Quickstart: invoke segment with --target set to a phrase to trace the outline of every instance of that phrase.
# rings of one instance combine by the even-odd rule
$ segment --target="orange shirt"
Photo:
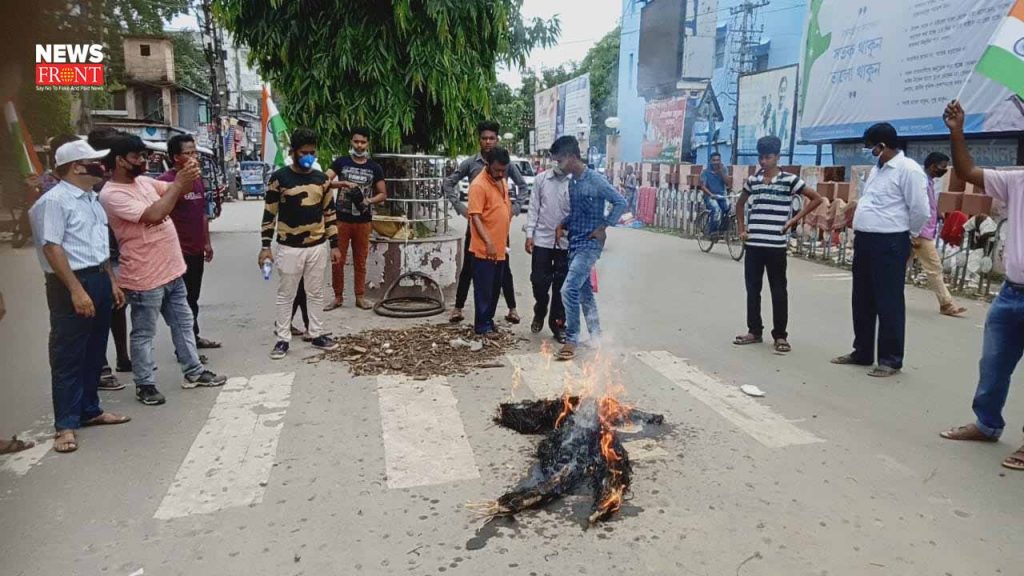
[[[472,222],[473,215],[480,215],[491,241],[497,249],[497,260],[502,261],[507,257],[505,249],[510,230],[511,212],[511,205],[506,181],[496,182],[485,169],[471,182],[468,193],[468,212],[472,233],[469,251],[479,258],[487,258],[486,246]]]

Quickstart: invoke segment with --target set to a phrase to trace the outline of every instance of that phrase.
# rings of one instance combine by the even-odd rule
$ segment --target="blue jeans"
[[[566,314],[566,342],[573,345],[578,345],[581,331],[580,317],[581,309],[592,339],[599,338],[601,332],[597,305],[590,279],[591,270],[601,256],[601,250],[595,249],[584,249],[571,253],[567,274],[561,292]]]
[[[985,324],[982,355],[979,365],[979,381],[973,404],[979,430],[990,437],[999,438],[1005,426],[1002,411],[1007,398],[1012,373],[1024,353],[1024,289],[1005,284],[991,306]]]
[[[170,329],[177,359],[186,377],[196,377],[206,369],[199,360],[194,331],[194,320],[187,299],[187,291],[183,279],[179,278],[169,283],[149,291],[126,291],[126,298],[131,307],[131,320],[130,351],[133,362],[133,375],[136,386],[155,385],[153,349],[158,318],[162,315]]]
[[[475,318],[474,323],[475,333],[481,335],[495,331],[494,318],[503,282],[507,269],[506,261],[489,260],[481,258],[473,258],[473,281]]]
[[[79,429],[82,423],[103,414],[97,389],[104,363],[113,306],[110,277],[105,270],[94,270],[90,272],[75,274],[92,301],[95,309],[95,317],[87,318],[76,315],[69,290],[55,275],[47,274],[45,284],[50,319],[49,354],[55,427],[57,431]]]
[[[728,214],[729,210],[729,206],[728,199],[723,196],[712,196],[704,195],[703,199],[705,207],[710,213],[708,234],[715,234],[719,229],[722,218],[722,216]]]

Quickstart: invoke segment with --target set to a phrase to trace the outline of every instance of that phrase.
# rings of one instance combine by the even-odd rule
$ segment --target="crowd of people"
[[[56,452],[76,451],[80,427],[123,424],[130,418],[102,410],[99,391],[123,389],[106,360],[109,333],[115,336],[116,372],[132,371],[138,401],[156,406],[167,401],[156,387],[154,345],[158,316],[169,326],[185,389],[222,386],[227,378],[210,370],[200,349],[218,349],[222,344],[199,336],[199,303],[204,267],[214,258],[194,140],[178,135],[167,144],[174,167],[158,178],[146,177],[146,145],[136,136],[101,130],[85,140],[70,136],[54,139],[54,180],[29,210],[50,313],[50,355]],[[370,130],[352,130],[349,154],[335,159],[326,172],[319,170],[317,134],[301,128],[291,133],[291,162],[270,175],[265,201],[258,266],[278,275],[272,359],[285,358],[295,335],[321,350],[335,350],[339,344],[325,331],[322,314],[344,306],[344,270],[351,245],[356,308],[369,310],[365,289],[373,207],[388,200],[382,167],[370,158]],[[920,258],[944,315],[964,314],[945,287],[934,243],[937,215],[935,181],[948,171],[951,158],[936,152],[921,167],[898,149],[898,132],[889,124],[876,124],[864,133],[865,152],[875,163],[855,206],[852,306],[854,351],[831,360],[834,364],[870,367],[869,375],[885,379],[901,372],[904,356],[906,267],[912,256]],[[549,148],[553,166],[537,176],[529,200],[524,251],[529,254],[534,303],[531,331],[539,334],[546,325],[561,345],[556,358],[565,362],[576,357],[584,320],[592,342],[599,345],[602,333],[591,274],[607,242],[606,228],[617,223],[630,203],[604,176],[585,165],[576,137],[562,136]],[[462,322],[471,284],[474,291],[474,332],[482,338],[495,338],[498,301],[503,293],[509,309],[506,321],[518,323],[511,266],[510,224],[520,209],[526,184],[506,150],[498,146],[499,125],[483,121],[478,128],[480,152],[464,161],[444,182],[444,191],[457,214],[467,218],[466,248],[450,322]],[[994,442],[1006,427],[1002,415],[1012,374],[1024,351],[1024,204],[1018,197],[1024,186],[1024,173],[977,169],[966,147],[963,109],[954,101],[943,114],[952,135],[952,163],[957,174],[1007,205],[1009,232],[1006,251],[1007,280],[988,313],[974,407],[976,422],[941,433],[949,440]],[[732,342],[740,347],[764,342],[760,295],[765,274],[772,294],[772,344],[778,354],[792,351],[788,333],[787,250],[790,233],[823,199],[799,177],[779,169],[781,141],[769,135],[758,142],[760,171],[746,179],[736,205],[738,231],[746,247],[747,331]],[[717,153],[700,179],[707,206],[718,224],[731,207],[725,199],[728,177]],[[1008,468],[1024,470],[1024,446],[1002,462]],[[467,203],[462,203],[457,186],[463,178],[470,180]],[[5,452],[29,445],[14,438],[0,445]],[[303,310],[304,329],[292,325],[297,309]],[[334,297],[325,294],[329,261]],[[793,197],[805,197],[801,210],[793,215]],[[635,178],[623,192],[634,194]],[[130,310],[131,330],[128,337],[126,309]]]

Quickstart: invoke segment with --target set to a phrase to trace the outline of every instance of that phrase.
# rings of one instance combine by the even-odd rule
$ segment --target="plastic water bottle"
[[[272,262],[269,258],[263,261],[262,271],[264,280],[269,280],[271,276],[272,272]]]

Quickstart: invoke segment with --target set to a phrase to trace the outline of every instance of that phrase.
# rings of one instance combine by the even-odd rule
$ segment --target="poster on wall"
[[[648,102],[645,109],[645,128],[642,146],[642,162],[676,162],[680,160],[682,150],[684,126],[687,104],[687,98],[682,96]]]
[[[811,0],[804,35],[804,52],[801,59],[800,138],[809,142],[862,138],[863,131],[875,122],[891,122],[902,136],[942,135],[948,133],[941,117],[946,104],[956,96],[964,82],[971,78],[960,100],[967,111],[966,128],[969,133],[1024,131],[1024,100],[1001,85],[971,71],[986,48],[987,41],[1008,13],[1015,0],[892,0],[884,3],[877,0]]]
[[[554,87],[535,94],[535,121],[536,143],[537,149],[548,149],[556,137],[556,133],[558,102],[558,88]]]
[[[773,70],[741,76],[739,82],[737,134],[737,150],[740,155],[757,155],[756,142],[764,136],[777,136],[782,142],[782,156],[790,157],[792,152],[798,72],[798,66],[790,66]]]

